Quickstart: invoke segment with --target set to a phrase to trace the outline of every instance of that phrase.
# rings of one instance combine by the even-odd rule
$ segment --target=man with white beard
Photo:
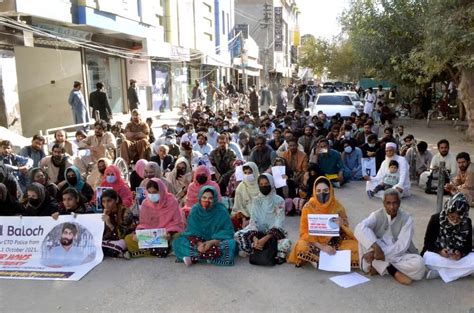
[[[394,160],[398,162],[399,168],[400,178],[398,183],[392,187],[397,190],[401,195],[402,197],[406,197],[410,195],[410,190],[411,184],[409,174],[409,165],[404,157],[397,155],[396,154],[397,145],[392,142],[388,142],[385,146],[386,159],[382,163],[376,177],[372,177],[364,176],[367,181],[366,191],[372,191],[376,186],[380,184],[385,176],[389,171],[389,167],[390,161]],[[383,191],[379,191],[375,196],[379,197],[383,197]]]

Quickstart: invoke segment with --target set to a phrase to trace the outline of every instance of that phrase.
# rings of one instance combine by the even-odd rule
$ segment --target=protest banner
[[[339,236],[340,229],[338,224],[336,223],[336,219],[339,218],[339,214],[308,214],[308,230],[310,235],[317,236],[329,236],[333,237],[335,236]]]
[[[75,217],[71,215],[61,216],[56,220],[51,217],[0,217],[0,278],[7,279],[70,280],[79,280],[103,260],[102,241],[104,226],[101,214],[83,214]]]

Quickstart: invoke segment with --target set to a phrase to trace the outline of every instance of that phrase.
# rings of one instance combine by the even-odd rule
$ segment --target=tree
[[[363,71],[355,58],[351,40],[343,40],[332,45],[329,50],[327,64],[327,69],[331,76],[340,80],[354,82],[358,80],[363,75]]]
[[[317,39],[312,36],[308,36],[304,42],[300,49],[299,58],[299,66],[308,68],[312,69],[314,74],[321,75],[324,71],[327,66],[328,60],[329,47],[329,43],[322,39]]]

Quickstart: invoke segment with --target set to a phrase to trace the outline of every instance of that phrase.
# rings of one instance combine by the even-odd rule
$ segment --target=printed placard
[[[326,236],[335,237],[339,236],[340,228],[336,221],[339,216],[338,214],[308,214],[308,226],[309,234],[315,236]]]

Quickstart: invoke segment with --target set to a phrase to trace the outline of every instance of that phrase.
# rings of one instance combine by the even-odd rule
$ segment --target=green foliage
[[[306,67],[312,69],[314,74],[321,75],[326,67],[328,62],[329,47],[329,43],[322,39],[317,39],[311,36],[305,40],[304,44],[300,47],[299,65],[302,67]]]

